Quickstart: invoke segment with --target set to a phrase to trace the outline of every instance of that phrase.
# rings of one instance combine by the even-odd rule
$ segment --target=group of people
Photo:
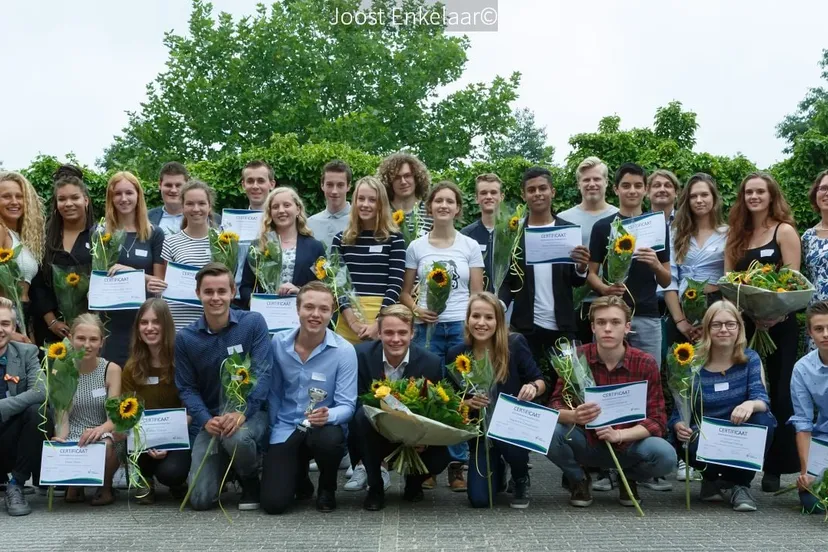
[[[757,510],[749,487],[756,472],[698,462],[693,428],[667,409],[662,389],[664,348],[676,342],[696,342],[702,363],[699,407],[707,415],[768,428],[762,490],[777,491],[782,474],[797,473],[802,504],[812,511],[821,507],[806,490],[813,480],[806,470],[811,437],[828,438],[828,171],[819,174],[808,195],[822,220],[801,237],[777,181],[761,172],[743,179],[725,225],[720,191],[710,175],[694,174],[683,187],[669,170],[647,171],[632,162],[617,168],[612,183],[619,207],[607,203],[608,168],[599,158],[586,158],[575,171],[582,202],[558,214],[551,209],[556,190],[550,171],[534,166],[524,173],[519,187],[526,206],[525,228],[579,224],[583,237],[566,264],[527,264],[523,237],[502,286],[493,287],[493,227],[505,193],[497,174],[479,175],[474,186],[481,219],[457,231],[464,196],[453,181],[431,182],[427,167],[413,155],[399,152],[384,159],[375,174],[353,183],[349,166],[334,160],[321,170],[326,209],[309,217],[299,192],[277,184],[272,170],[263,160],[247,163],[239,180],[252,210],[263,211],[259,242],[241,243],[237,272],[211,260],[208,231],[221,221],[210,184],[191,178],[182,163],[169,162],[160,171],[161,206],[148,211],[141,182],[130,172],[116,172],[107,184],[105,227],[127,233],[118,261],[110,272],[143,269],[148,299],[139,309],[83,314],[66,321],[55,292],[53,267],[89,272],[91,263],[90,234],[96,221],[81,170],[67,164],[57,170],[46,223],[36,191],[22,174],[0,172],[0,247],[15,248],[24,286],[22,314],[7,298],[0,298],[0,474],[8,474],[4,501],[9,515],[30,513],[24,485],[31,477],[37,484],[43,435],[39,408],[45,398],[37,347],[66,339],[83,352],[72,410],[49,425],[52,440],[107,443],[105,479],[89,503],[102,506],[116,501],[111,482],[126,449],[103,407],[107,398],[135,392],[148,409],[186,407],[191,433],[191,450],[144,452],[138,465],[149,486],[137,501],[154,503],[156,481],[180,499],[189,491],[192,509],[210,509],[219,500],[228,463],[241,490],[238,508],[280,514],[315,494],[318,511],[336,509],[337,471],[343,462],[350,466],[346,491],[365,491],[364,508],[382,510],[391,478],[384,458],[397,447],[373,428],[358,399],[378,379],[447,378],[447,366],[461,353],[491,360],[497,384],[494,394],[466,398],[472,418],[504,392],[526,401],[542,401],[561,413],[547,457],[562,469],[573,507],[590,506],[593,492],[616,487],[613,458],[602,441],[611,443],[631,485],[619,489],[620,504],[633,506],[640,485],[658,490],[670,488],[665,475],[686,473],[678,459],[689,445],[690,463],[702,475],[701,500],[728,500],[736,512]],[[446,470],[450,489],[466,493],[472,507],[489,506],[487,473],[496,492],[510,490],[512,508],[529,507],[529,451],[500,441],[476,440],[456,446],[418,449],[428,474],[406,475],[403,499],[418,502]],[[727,271],[745,269],[753,261],[805,270],[817,289],[807,315],[808,351],[799,359],[797,319],[752,320],[720,296],[715,283]],[[643,421],[590,430],[583,427],[601,414],[596,403],[572,405],[548,360],[560,338],[578,339],[597,385],[647,381],[647,417]],[[263,315],[249,310],[251,295],[262,291],[246,254],[275,234],[283,249],[280,295],[295,295],[299,327],[270,334]],[[637,248],[626,285],[608,284],[602,277],[613,220],[641,216],[646,201],[663,215],[668,237],[665,249]],[[223,413],[220,367],[233,352],[249,356],[256,379],[243,412]],[[195,266],[197,305],[180,304],[160,298],[168,262]],[[348,269],[359,306],[316,279],[314,264],[334,251]],[[447,266],[452,286],[443,312],[430,311],[425,294],[416,291],[436,260]],[[707,281],[708,310],[699,325],[690,325],[678,300],[688,278]],[[778,349],[763,361],[746,343],[756,329],[768,330]],[[85,502],[83,487],[67,487],[66,502]],[[325,391],[312,412],[306,413],[310,387]],[[572,291],[586,284],[593,292],[576,306]],[[320,471],[316,490],[308,474],[311,468]]]

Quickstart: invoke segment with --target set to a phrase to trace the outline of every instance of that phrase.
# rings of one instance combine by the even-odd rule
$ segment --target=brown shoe
[[[453,492],[466,492],[467,486],[464,476],[463,464],[459,462],[453,462],[449,464],[448,471],[448,484]]]
[[[635,505],[622,482],[620,482],[619,489],[619,501],[623,506],[632,507]],[[639,495],[637,491],[637,482],[628,479],[628,483],[633,496],[640,505],[641,500]]]
[[[422,489],[426,490],[430,490],[434,489],[436,485],[436,481],[434,477],[433,476],[429,476],[423,481],[422,485]]]
[[[585,473],[585,477],[581,481],[573,483],[572,481],[568,481],[571,488],[570,504],[573,506],[585,508],[590,506],[593,502],[590,488],[591,486],[591,479],[589,474]]]

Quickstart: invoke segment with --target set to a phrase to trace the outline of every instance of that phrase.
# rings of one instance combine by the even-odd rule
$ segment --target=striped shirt
[[[333,238],[331,251],[337,251],[348,268],[355,292],[360,296],[374,296],[383,297],[382,306],[393,305],[399,301],[405,266],[405,243],[401,233],[394,233],[384,242],[377,242],[372,231],[362,231],[353,245],[342,245],[342,231]],[[340,298],[341,309],[348,308],[347,299]]]
[[[192,238],[185,231],[165,236],[162,252],[162,258],[166,261],[201,268],[211,261],[211,256],[209,242],[209,237],[199,238]],[[183,304],[169,301],[170,310],[175,323],[176,331],[200,319],[203,314],[203,308],[199,306]]]
[[[404,213],[405,217],[405,224],[407,224],[409,232],[414,232],[414,221],[411,215],[416,208],[419,220],[419,229],[416,238],[421,237],[431,231],[433,227],[433,218],[427,214],[427,209],[425,200],[418,202],[412,210]],[[395,212],[397,210],[392,208]]]

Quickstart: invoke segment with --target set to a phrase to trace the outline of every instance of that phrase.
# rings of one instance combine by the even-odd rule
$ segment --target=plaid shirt
[[[596,343],[590,343],[578,349],[584,356],[590,367],[597,386],[643,381],[648,381],[647,412],[648,418],[637,422],[613,425],[614,429],[623,429],[640,425],[647,429],[651,436],[662,437],[666,434],[666,423],[667,419],[659,372],[656,361],[648,354],[627,344],[625,354],[620,364],[610,371],[599,357]],[[548,405],[557,410],[568,409],[562,397],[563,380],[559,377]],[[596,444],[600,442],[591,429],[586,432],[589,444]],[[620,448],[630,444],[625,441]]]

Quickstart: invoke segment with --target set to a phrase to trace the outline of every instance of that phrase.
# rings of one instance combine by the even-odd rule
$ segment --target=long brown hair
[[[495,314],[496,329],[493,338],[493,343],[490,356],[495,375],[495,380],[501,383],[505,382],[509,374],[509,333],[505,318],[505,313],[502,304],[496,296],[489,292],[475,292],[470,295],[464,326],[464,341],[469,346],[474,347],[474,339],[471,333],[469,321],[472,307],[475,301],[481,301],[491,306]]]
[[[698,224],[696,218],[693,214],[690,202],[690,190],[693,185],[700,182],[707,184],[714,201],[712,209],[708,216],[711,218],[711,224],[714,230],[719,229],[724,223],[722,211],[722,198],[715,181],[708,173],[696,173],[688,181],[679,196],[671,229],[672,233],[675,258],[678,263],[683,262],[688,251],[691,238],[698,230]]]
[[[149,347],[140,337],[140,323],[143,316],[151,309],[157,316],[161,326],[160,334],[162,338],[159,356],[162,372],[159,381],[166,383],[172,383],[174,375],[174,356],[175,326],[168,306],[165,300],[158,298],[151,298],[143,303],[138,310],[132,329],[130,344],[130,355],[123,369],[131,371],[134,381],[138,383],[145,382],[151,366],[152,357]]]
[[[729,227],[726,248],[726,258],[732,266],[742,257],[753,235],[754,230],[752,217],[747,208],[745,197],[746,184],[753,179],[762,179],[767,185],[768,192],[770,196],[770,203],[768,213],[768,222],[786,223],[796,228],[791,209],[782,192],[778,183],[771,175],[761,172],[755,172],[746,176],[740,184],[736,201],[730,211],[728,222]]]
[[[392,233],[399,231],[392,218],[390,206],[385,187],[377,177],[371,176],[362,177],[356,184],[352,196],[353,205],[349,215],[349,221],[341,240],[344,245],[353,245],[361,231],[363,230],[356,201],[359,189],[363,186],[374,190],[377,194],[375,222],[372,230],[377,243],[387,242]]]

